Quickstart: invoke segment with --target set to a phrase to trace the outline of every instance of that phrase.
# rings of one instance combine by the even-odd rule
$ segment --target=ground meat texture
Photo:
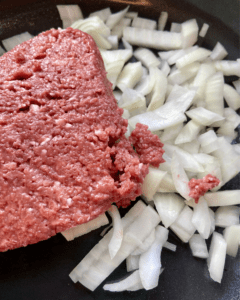
[[[14,48],[0,58],[0,198],[0,252],[45,240],[57,233],[95,218],[107,210],[114,201],[119,206],[126,206],[141,193],[141,184],[148,171],[148,159],[142,162],[124,135],[127,129],[127,121],[121,118],[123,110],[118,107],[112,92],[111,85],[107,79],[102,59],[94,41],[89,35],[78,30],[69,28],[48,31]]]
[[[207,175],[201,179],[197,179],[193,178],[189,181],[188,185],[190,189],[190,191],[189,196],[193,198],[197,204],[198,202],[200,197],[204,195],[207,191],[219,185],[220,181],[219,179],[214,176],[210,174]]]

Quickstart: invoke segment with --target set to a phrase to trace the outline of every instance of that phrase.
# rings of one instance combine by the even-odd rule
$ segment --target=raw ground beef
[[[89,35],[78,30],[69,28],[65,30],[50,30],[18,46],[0,58],[0,207],[0,251],[17,248],[46,239],[62,231],[95,218],[109,208],[112,202],[116,202],[118,206],[126,206],[141,193],[141,184],[148,171],[148,164],[152,162],[156,165],[161,161],[162,151],[156,151],[154,145],[150,144],[153,152],[145,150],[153,135],[145,131],[147,139],[143,150],[139,145],[140,139],[137,135],[142,129],[136,129],[133,142],[142,157],[138,156],[124,135],[127,128],[127,121],[121,118],[123,110],[118,108],[105,72],[103,62],[94,41]]]
[[[207,191],[219,185],[220,181],[219,179],[214,176],[210,174],[207,175],[201,179],[197,179],[193,178],[189,181],[188,185],[190,189],[190,191],[189,196],[193,198],[197,204],[198,202],[200,197],[204,195]]]

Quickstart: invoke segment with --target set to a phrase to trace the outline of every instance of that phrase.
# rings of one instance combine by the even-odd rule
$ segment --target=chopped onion
[[[133,51],[133,47],[123,38],[122,39],[123,45],[125,49],[129,49],[129,50]]]
[[[199,152],[200,144],[197,139],[196,140],[189,142],[181,144],[178,146],[183,150],[189,152],[191,154],[195,154]]]
[[[124,30],[123,35],[126,40],[127,41],[131,44],[133,45],[147,47],[160,50],[179,49],[181,46],[182,42],[180,33],[173,33],[165,31],[161,31],[145,29],[133,27],[126,27]]]
[[[218,41],[214,48],[210,56],[211,59],[215,61],[217,60],[221,60],[225,58],[228,54],[228,53],[221,43],[219,42]]]
[[[209,126],[213,123],[219,121],[224,120],[224,117],[202,107],[197,107],[199,108],[192,109],[186,112],[187,116],[196,122],[200,124],[205,126]]]
[[[175,222],[185,205],[183,199],[179,196],[173,193],[161,194],[163,193],[156,193],[153,198],[156,208],[165,227],[168,228],[171,224]]]
[[[164,130],[162,135],[161,136],[161,141],[164,142],[162,143],[167,142],[171,140],[175,140],[179,133],[183,127],[183,124],[180,124],[167,128]]]
[[[190,200],[189,194],[190,192],[188,185],[189,180],[186,174],[180,161],[179,157],[176,152],[174,152],[172,158],[171,168],[173,181],[176,188],[180,195],[186,199],[186,200]]]
[[[130,89],[127,88],[123,93],[118,103],[119,108],[120,107],[128,110],[130,114],[130,117],[135,115],[137,114],[144,113],[146,110],[146,101],[145,97],[141,94],[134,90]]]
[[[201,134],[198,138],[199,142],[200,142],[202,151],[205,153],[210,153],[218,149],[219,147],[217,140],[218,140],[216,133],[212,130],[210,130],[205,133]]]
[[[227,244],[222,235],[214,231],[213,235],[209,252],[209,256],[207,261],[208,263],[208,267],[211,278],[215,281],[219,283],[221,283],[225,263],[226,255]]]
[[[212,52],[204,48],[196,48],[195,50],[190,52],[179,58],[176,62],[176,66],[180,69],[188,65],[193,63],[194,62],[207,58],[211,53]]]
[[[180,85],[192,78],[196,75],[199,69],[200,65],[198,62],[196,62],[191,64],[190,64],[183,68],[174,70],[175,71],[171,72],[168,78],[169,83],[173,84],[173,85],[177,84]]]
[[[167,241],[168,235],[168,230],[165,228],[161,226],[157,226],[155,232],[155,240],[153,244],[151,246],[145,253],[141,254],[139,264],[139,272],[140,276],[143,286],[146,290],[149,290],[155,288],[158,284],[159,277],[161,268],[161,254],[162,248],[166,241]]]
[[[200,197],[199,201],[197,205],[195,205],[193,214],[192,219],[192,223],[202,237],[202,238],[207,239],[209,238],[210,234],[211,224],[211,220],[209,211],[207,203],[204,197]]]
[[[110,51],[102,50],[100,51],[105,65],[119,60],[123,60],[125,64],[131,57],[132,55],[132,50],[128,49],[122,50],[122,49],[120,50],[114,50]]]
[[[171,230],[185,243],[187,243],[193,235],[196,230],[191,221],[192,220],[193,212],[190,208],[186,205],[176,220],[170,227]]]
[[[222,60],[224,61],[216,61],[214,62],[214,66],[216,70],[216,71],[220,71],[222,72],[224,76],[230,76],[235,75],[239,77],[240,75],[240,62],[227,60]]]
[[[138,12],[127,12],[125,16],[128,18],[134,19],[134,18],[138,17]]]
[[[236,206],[223,206],[225,207],[220,207],[216,210],[215,215],[215,225],[219,227],[226,227],[234,225],[238,225],[239,223],[240,208]]]
[[[158,52],[158,54],[162,60],[167,60],[169,59],[176,54],[180,52],[182,53],[182,50],[171,50],[169,51],[164,51]]]
[[[4,49],[0,46],[0,56],[4,54],[5,53]]]
[[[206,86],[205,95],[206,109],[218,114],[218,115],[223,116],[224,103],[223,100],[223,92],[224,80],[223,75],[220,71],[210,77],[207,82]]]
[[[108,36],[107,40],[109,41],[112,46],[112,49],[118,49],[118,37],[115,35],[110,35],[112,36]]]
[[[176,51],[168,60],[169,65],[171,65],[175,64],[177,60],[186,55],[194,51],[198,48],[198,46],[194,46],[192,47],[191,47],[184,49]]]
[[[126,260],[126,264],[127,272],[129,272],[139,269],[139,263],[140,255],[129,255]]]
[[[146,176],[143,183],[142,187],[142,191],[144,196],[147,197],[148,201],[151,200],[152,200],[153,196],[156,192],[162,180],[166,174],[166,172],[164,172],[158,169],[151,167],[149,167],[149,172]]]
[[[98,16],[94,16],[94,17],[83,19],[85,20],[79,20],[75,22],[70,26],[75,29],[79,29],[87,33],[92,32],[99,34],[104,37],[108,37],[110,34],[110,30]]]
[[[167,61],[162,61],[161,64],[161,68],[160,68],[164,75],[167,76],[169,75],[170,71],[171,70]],[[169,85],[168,86],[169,88]],[[166,94],[167,96],[167,93]]]
[[[155,78],[156,68],[152,67],[150,67],[149,71],[149,75],[146,76],[141,79],[139,83],[135,86],[135,90],[145,96],[145,95],[150,94],[154,86],[155,82]]]
[[[162,246],[165,248],[171,251],[176,252],[177,246],[171,243],[167,242],[164,242],[166,243]]]
[[[209,253],[208,252],[206,243],[204,239],[204,238],[200,237],[202,236],[198,234],[194,234],[189,241],[189,245],[191,249],[192,253],[192,255],[196,257],[205,259],[209,257]]]
[[[63,27],[64,29],[70,26],[76,21],[80,19],[83,19],[83,15],[81,10],[79,6],[77,5],[57,5],[57,8],[60,15],[60,17],[63,23]]]
[[[155,239],[155,228],[150,234],[143,242],[140,246],[135,249],[132,253],[133,256],[137,256],[147,251],[153,243]],[[138,261],[139,263],[139,260]]]
[[[124,18],[122,19],[121,19],[119,23],[115,26],[113,28],[111,32],[112,35],[116,35],[118,38],[119,39],[123,36],[123,32],[124,28],[130,25],[131,21],[131,19],[129,18]]]
[[[235,88],[240,95],[240,79],[237,80],[232,82]]]
[[[203,125],[199,124],[192,120],[191,120],[184,126],[177,137],[175,141],[175,144],[180,144],[190,142],[196,139],[199,133],[204,127]]]
[[[170,174],[166,174],[162,180],[160,186],[158,188],[157,192],[166,193],[168,193],[177,192],[177,191],[174,184],[172,177]]]
[[[106,23],[106,25],[110,28],[108,29],[113,29],[113,27],[117,25],[125,15],[127,12],[129,8],[129,6],[127,7],[123,10],[116,13],[112,14],[107,18]]]
[[[113,233],[110,241],[108,246],[111,259],[113,259],[119,250],[121,246],[123,238],[123,227],[121,221],[121,217],[117,208],[115,205],[112,205],[110,209],[108,211],[111,217],[112,217],[113,229]]]
[[[199,28],[196,19],[192,19],[182,23],[182,32],[181,30],[182,38],[182,48],[184,48],[184,49],[192,46],[197,42],[198,36],[198,32]]]
[[[123,91],[128,88],[133,88],[140,80],[143,73],[142,68],[141,62],[136,62],[134,63],[128,63],[123,69],[121,73],[118,78],[117,83],[117,87],[121,90]]]
[[[106,68],[107,76],[108,80],[112,83],[112,89],[114,89],[116,85],[117,80],[121,72],[124,65],[124,61],[123,60],[119,60],[111,63],[107,64],[105,70]]]
[[[141,282],[140,276],[139,274],[139,270],[137,270],[134,272],[125,279],[122,280],[115,283],[107,284],[106,283],[103,287],[104,290],[114,292],[130,291],[134,291],[139,289],[143,289],[144,288]]]
[[[24,33],[16,35],[6,39],[2,40],[2,43],[5,49],[8,51],[12,50],[14,47],[34,37],[30,34],[31,33],[25,32]]]
[[[205,37],[209,28],[209,25],[205,23],[204,23],[199,33],[200,38],[201,37]]]
[[[136,58],[138,60],[142,62],[142,64],[148,68],[152,67],[156,67],[160,65],[161,63],[152,51],[148,49],[144,48],[138,48],[133,54]]]
[[[240,96],[236,90],[234,88],[227,84],[224,84],[223,93],[223,95],[229,107],[230,107],[235,110],[238,110],[236,109],[240,108]]]
[[[236,257],[237,255],[240,242],[240,225],[234,225],[226,228],[223,233],[224,238],[227,244],[227,254],[231,256]]]
[[[65,238],[68,241],[70,241],[78,237],[88,233],[105,225],[109,223],[108,219],[105,214],[101,214],[103,215],[100,215],[96,218],[88,222],[69,229],[61,233]]]
[[[181,32],[181,24],[173,22],[171,24],[170,32],[174,32],[179,33]]]
[[[156,21],[144,18],[137,17],[133,19],[132,26],[134,27],[141,28],[145,29],[154,30],[157,28],[157,23]]]
[[[117,103],[120,99],[122,95],[122,92],[117,90],[116,90],[114,91],[113,92],[114,96],[117,101]],[[130,118],[130,116],[129,112],[126,114],[129,114],[128,117],[123,117],[126,119]],[[126,111],[127,110],[123,111],[126,112]]]
[[[104,9],[103,9],[90,14],[89,17],[97,16],[104,22],[106,21],[111,14],[111,11],[109,7]]]
[[[228,191],[223,191],[207,193],[204,196],[208,204],[208,206],[212,207],[221,206],[235,205],[240,204],[240,190],[230,190]]]
[[[163,72],[157,68],[155,66],[155,81],[152,92],[151,91],[152,95],[147,111],[151,111],[155,110],[161,106],[162,106],[165,100],[165,98],[167,87],[167,79]]]
[[[158,30],[163,31],[166,25],[168,17],[168,13],[164,11],[163,12],[162,11],[158,20]]]

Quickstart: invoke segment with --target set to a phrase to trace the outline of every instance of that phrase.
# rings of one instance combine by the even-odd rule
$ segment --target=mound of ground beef
[[[94,41],[89,35],[78,30],[70,28],[65,30],[55,29],[42,33],[36,37],[18,46],[0,58],[0,204],[0,251],[16,248],[47,239],[55,234],[95,218],[107,210],[113,201],[119,206],[126,206],[141,193],[141,184],[148,171],[148,165],[152,161],[156,166],[161,160],[162,150],[156,152],[156,147],[150,143],[148,153],[146,148],[153,135],[145,130],[136,129],[134,143],[136,150],[140,149],[139,156],[133,149],[129,140],[125,138],[128,122],[121,117],[123,111],[118,107],[112,92],[111,85],[107,79],[102,59]],[[137,135],[138,130],[147,137],[143,147],[138,145],[141,140]],[[142,152],[145,158],[141,161]]]

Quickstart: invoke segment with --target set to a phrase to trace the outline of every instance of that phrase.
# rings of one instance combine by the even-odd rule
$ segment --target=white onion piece
[[[231,190],[227,191],[223,191],[207,193],[204,196],[207,202],[209,207],[224,206],[235,205],[240,204],[240,190]]]
[[[131,57],[132,55],[132,50],[128,49],[124,49],[126,50],[114,50],[110,51],[102,50],[100,51],[105,65],[119,60],[123,60],[125,64]]]
[[[185,205],[183,199],[179,196],[173,193],[161,194],[163,193],[156,193],[153,198],[156,208],[165,227],[168,228],[171,224],[175,222]]]
[[[236,153],[240,155],[240,144],[235,144],[231,146],[234,148],[234,149]]]
[[[152,200],[153,196],[156,192],[157,191],[160,184],[166,174],[166,172],[164,172],[158,169],[151,167],[149,167],[149,172],[146,176],[143,183],[142,187],[142,191],[144,196],[147,197],[148,201],[151,200]]]
[[[101,214],[103,215],[100,215],[96,218],[88,222],[69,229],[61,233],[65,238],[68,241],[70,241],[78,237],[88,233],[105,225],[109,223],[108,219],[105,214]]]
[[[196,230],[191,221],[192,219],[193,211],[186,205],[176,220],[170,227],[171,230],[185,243],[187,243],[193,235]]]
[[[24,42],[25,41],[29,40],[34,37],[30,34],[31,33],[25,32],[20,34],[19,34],[6,39],[2,40],[2,43],[5,49],[8,51],[12,50],[14,47]]]
[[[179,33],[181,32],[181,24],[173,22],[171,23],[170,32],[174,32]]]
[[[109,39],[102,36],[102,35],[89,28],[84,32],[86,32],[90,35],[91,35],[94,40],[99,48],[103,49],[108,50],[112,48],[112,44],[107,40]],[[84,31],[83,29],[82,31]]]
[[[226,255],[227,244],[222,235],[214,231],[210,247],[208,261],[207,259],[208,265],[208,267],[211,278],[215,281],[219,283],[221,283],[225,263]]]
[[[140,255],[129,255],[126,260],[126,264],[127,272],[129,272],[139,269],[139,263]]]
[[[115,26],[114,26],[111,32],[112,35],[116,35],[118,38],[119,39],[123,36],[123,32],[124,28],[130,25],[131,21],[132,20],[128,18],[124,18]]]
[[[129,8],[129,6],[127,7],[123,10],[116,13],[110,15],[106,21],[106,25],[111,29],[118,24],[125,15],[127,12]]]
[[[224,137],[220,137],[222,138],[218,138],[217,143],[218,141],[219,148],[213,152],[213,155],[218,158],[221,165],[222,175],[222,176],[224,183],[228,182],[231,179],[240,171],[240,159],[239,155],[237,155],[233,149],[231,144],[228,143]]]
[[[113,259],[111,259],[108,251],[107,251],[105,243],[100,241],[87,255],[74,270],[70,273],[70,277],[74,282],[78,281],[92,291],[96,289],[113,271],[117,266],[121,264],[150,233],[157,225],[159,222],[160,218],[153,208],[147,206],[139,216],[126,229],[122,243],[122,245],[117,254]],[[108,241],[111,230],[102,240]],[[91,258],[91,264],[85,264],[88,259]]]
[[[121,72],[124,65],[124,61],[123,60],[120,60],[107,64],[105,68],[107,73],[107,78],[112,84],[112,89],[114,89],[116,85],[117,80]]]
[[[176,138],[183,127],[183,124],[178,124],[180,125],[177,125],[167,128],[164,130],[162,135],[161,136],[161,141],[164,143],[169,141],[170,140],[174,140]]]
[[[205,37],[209,28],[209,25],[206,23],[204,23],[199,33],[200,38],[201,37]]]
[[[157,68],[155,66],[155,81],[152,92],[151,91],[152,95],[147,111],[151,111],[155,110],[161,106],[162,106],[165,100],[165,98],[167,87],[167,79],[163,72]]]
[[[225,58],[228,54],[228,53],[221,43],[219,42],[218,41],[214,48],[210,56],[211,59],[215,61],[217,60],[221,60]]]
[[[112,205],[110,209],[108,211],[111,217],[112,217],[113,229],[113,233],[110,241],[108,246],[111,259],[113,259],[117,253],[121,246],[123,238],[123,227],[121,221],[121,217],[117,208],[115,205]]]
[[[108,37],[110,34],[110,30],[98,16],[94,16],[94,17],[83,19],[85,20],[79,20],[75,22],[71,25],[72,28],[81,30],[88,33],[91,31],[93,31],[97,33],[102,35],[104,37]]]
[[[233,139],[235,139],[237,137],[237,133],[238,132],[234,131],[236,127],[233,122],[229,120],[225,120],[224,122],[217,131],[217,134],[221,136],[224,136],[226,140],[227,139],[229,138],[229,143],[231,143]]]
[[[168,13],[164,11],[163,12],[162,11],[158,20],[158,30],[163,31],[166,25],[168,17]]]
[[[211,222],[210,235],[215,231],[215,214],[212,209],[209,208],[210,218]]]
[[[240,225],[234,225],[226,228],[223,233],[224,238],[227,244],[227,254],[231,256],[236,257],[237,255],[240,242]]]
[[[223,206],[225,207],[220,207],[216,210],[215,215],[215,225],[219,227],[226,227],[234,225],[238,225],[239,223],[240,208],[236,206]]]
[[[219,147],[218,143],[217,142],[218,139],[216,133],[212,130],[210,130],[202,134],[198,137],[198,139],[201,145],[202,149],[205,153],[210,153],[218,149]]]
[[[139,288],[138,289],[142,289],[144,288],[142,285],[139,273],[139,271],[137,270],[134,272],[126,278],[122,280],[115,283],[107,284],[106,283],[103,287],[104,290],[113,292],[132,291],[133,291],[133,287],[134,288],[137,284]],[[136,289],[134,289],[134,290],[138,290]]]
[[[204,238],[200,237],[202,236],[198,234],[194,234],[189,241],[189,245],[192,252],[192,255],[195,257],[201,258],[205,259],[209,257],[209,253],[208,252],[206,243]]]
[[[174,145],[170,145],[166,143],[165,143],[163,148],[170,157],[173,156],[174,152],[178,153],[177,154],[177,155],[181,161],[181,164],[184,169],[190,172],[203,172],[204,170],[203,166],[200,164],[198,162],[189,152],[185,151],[178,147]]]
[[[169,75],[170,71],[171,70],[167,61],[162,61],[161,64],[161,68],[160,68],[163,73],[166,77]],[[167,87],[168,89],[169,84]],[[167,91],[166,94],[167,96]]]
[[[226,119],[227,120],[231,121],[234,125],[234,129],[235,128],[240,124],[240,117],[232,108],[228,107],[229,108],[224,108],[224,115]]]
[[[166,243],[162,246],[165,248],[171,251],[176,252],[177,246],[171,243],[167,242],[164,242]]]
[[[160,65],[161,63],[152,51],[148,49],[144,48],[137,48],[139,49],[135,50],[133,54],[137,60],[141,61],[143,65],[147,67],[148,68],[152,67],[156,67]]]
[[[160,186],[158,188],[157,192],[166,193],[170,193],[177,192],[177,191],[172,178],[172,175],[171,175],[167,173],[164,177],[162,181],[161,182]]]
[[[227,84],[224,84],[223,93],[223,95],[229,107],[230,107],[235,110],[238,110],[236,109],[240,108],[240,96],[236,90],[234,88]]]
[[[173,154],[171,166],[172,176],[174,184],[177,190],[181,196],[187,200],[190,200],[189,194],[190,192],[188,185],[189,180],[185,171],[183,168],[182,164],[180,163],[180,159],[176,152],[173,153]]]
[[[138,92],[142,94],[144,96],[150,93],[151,93],[152,90],[154,86],[155,82],[155,77],[156,69],[154,67],[150,67],[149,74],[148,76],[143,77],[140,81],[135,87],[134,89]]]
[[[176,63],[178,59],[179,59],[184,56],[194,51],[198,48],[198,46],[194,46],[192,47],[191,47],[184,49],[178,51],[173,54],[168,60],[169,65],[172,65]]]
[[[177,84],[180,85],[192,78],[196,75],[199,69],[200,65],[198,62],[193,62],[195,63],[190,64],[183,68],[174,70],[173,73],[172,71],[168,77],[169,83],[173,84],[173,85]]]
[[[180,33],[173,33],[165,31],[161,31],[151,30],[133,27],[126,27],[124,30],[123,35],[126,40],[131,44],[133,45],[146,47],[160,50],[179,49],[181,46],[182,42]]]
[[[138,17],[138,12],[127,12],[125,16],[128,18],[134,19],[134,18]]]
[[[123,92],[116,90],[114,91],[113,92],[114,96],[117,101],[117,103],[120,99],[122,95],[122,93]],[[123,117],[126,119],[130,118],[130,113],[128,117]]]
[[[133,47],[123,38],[122,39],[123,45],[125,49],[129,49],[129,50],[133,51]]]
[[[237,80],[232,82],[232,83],[239,94],[240,94],[240,79]]]
[[[240,63],[236,61],[224,60],[222,61],[216,61],[214,62],[214,66],[216,70],[216,71],[220,71],[222,72],[224,76],[230,76],[235,75],[239,77],[240,77]]]
[[[197,161],[197,162],[201,164],[205,167],[206,165],[215,163],[217,159],[214,157],[205,153],[195,153],[197,154],[193,154],[193,156]]]
[[[222,116],[223,116],[224,103],[223,100],[223,90],[224,80],[222,72],[218,72],[210,77],[207,82],[206,86],[205,95],[206,109],[207,109]]]
[[[176,61],[176,66],[180,69],[194,62],[207,58],[211,53],[211,51],[204,48],[198,48],[193,51],[189,53],[188,53],[181,57],[177,60]]]
[[[192,223],[199,233],[204,239],[208,239],[210,235],[211,224],[211,220],[209,211],[207,203],[204,197],[200,197],[199,201],[197,205],[195,205],[193,214],[192,219]]]
[[[203,128],[204,130],[204,126],[192,120],[185,125],[184,126],[178,135],[175,141],[175,144],[180,144],[190,142],[196,139],[199,133]]]
[[[169,59],[174,55],[180,52],[181,51],[182,54],[182,50],[169,50],[171,51],[164,51],[158,52],[158,54],[162,60],[167,60]]]
[[[184,49],[192,46],[197,42],[198,36],[198,32],[199,28],[196,19],[192,19],[182,23],[182,32],[181,30],[182,38],[182,48],[184,48]]]
[[[140,246],[135,249],[132,253],[133,256],[137,256],[147,251],[153,243],[155,239],[155,228],[150,234],[143,242]]]
[[[161,254],[162,248],[166,241],[167,241],[168,235],[168,230],[165,228],[161,226],[157,226],[155,232],[155,240],[153,244],[151,246],[145,253],[141,254],[139,264],[139,272],[142,283],[145,289],[148,290],[155,288],[158,284],[159,277],[161,268]]]
[[[105,235],[110,228],[112,228],[112,224],[110,224],[110,225],[103,229],[103,230],[100,234],[101,237],[105,236]]]
[[[175,101],[182,96],[188,92],[188,89],[185,88],[179,85],[175,84],[172,89],[166,101],[167,102],[174,100]]]
[[[76,21],[80,19],[83,19],[83,15],[81,10],[79,6],[77,5],[57,5],[57,8],[61,19],[63,23],[63,27],[64,29],[70,26]]]
[[[130,114],[130,117],[135,116],[133,115],[144,113],[146,110],[146,101],[145,97],[141,94],[134,90],[130,89],[126,88],[128,89],[125,89],[118,103],[119,108],[120,107],[128,110]]]
[[[106,21],[111,14],[111,11],[109,7],[98,11],[96,11],[90,14],[89,17],[97,16],[104,22]]]
[[[199,152],[200,144],[198,141],[198,139],[194,139],[196,140],[186,143],[185,143],[178,145],[181,149],[190,153],[191,154],[195,154]]]
[[[137,17],[135,18],[134,18],[132,23],[132,27],[142,28],[144,29],[155,30],[157,27],[157,22],[153,20],[144,18]]]
[[[210,64],[203,63],[199,68],[198,72],[196,76],[193,81],[192,85],[195,87],[197,87],[196,95],[197,99],[195,100],[203,100],[205,95],[205,89],[208,78],[214,74],[216,72],[214,67]]]
[[[123,91],[128,88],[133,88],[140,80],[143,73],[142,69],[142,65],[141,62],[137,62],[135,63],[129,63],[126,65],[125,66],[122,71],[118,78],[117,83],[117,87],[121,90]]]
[[[209,126],[213,123],[219,121],[224,120],[225,118],[218,114],[206,109],[202,107],[197,107],[199,108],[192,109],[186,112],[187,116],[196,122],[200,124],[205,126]]]
[[[108,36],[107,40],[109,41],[112,46],[112,49],[118,49],[118,37],[115,35],[111,35],[109,36]]]

